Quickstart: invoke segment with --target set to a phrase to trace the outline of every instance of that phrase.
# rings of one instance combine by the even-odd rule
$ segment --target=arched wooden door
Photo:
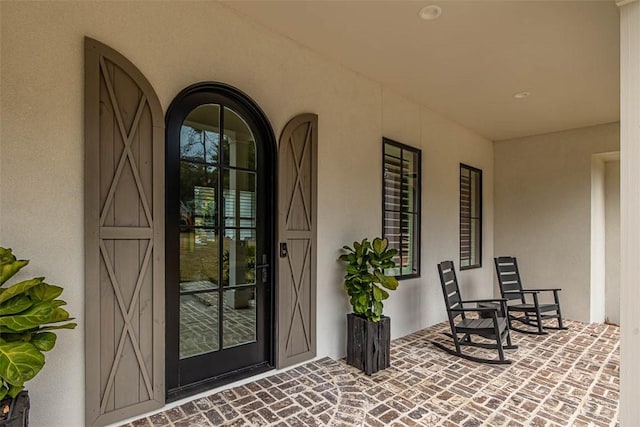
[[[118,52],[99,42],[85,38],[85,285],[86,425],[105,425],[162,407],[165,399],[164,364],[164,126],[162,110],[154,90],[139,70]]]

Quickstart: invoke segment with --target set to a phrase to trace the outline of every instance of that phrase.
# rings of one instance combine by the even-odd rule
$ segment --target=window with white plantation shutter
[[[420,225],[421,205],[420,201],[421,189],[421,152],[417,149],[388,139],[383,137],[383,237],[388,239],[390,248],[398,249],[398,254],[394,259],[396,267],[385,272],[400,278],[418,277],[420,273]]]
[[[482,170],[464,164],[460,164],[460,269],[467,269],[481,267],[482,217]]]

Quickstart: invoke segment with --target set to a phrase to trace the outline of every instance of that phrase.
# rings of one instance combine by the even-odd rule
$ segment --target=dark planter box
[[[347,342],[347,364],[364,371],[367,376],[390,366],[390,318],[383,315],[379,322],[371,322],[352,313],[347,315],[347,325],[348,329]]]
[[[10,409],[5,420],[0,417],[0,427],[25,427],[29,425],[28,418],[29,420],[29,413],[30,403],[29,396],[27,391],[22,391],[10,403]]]

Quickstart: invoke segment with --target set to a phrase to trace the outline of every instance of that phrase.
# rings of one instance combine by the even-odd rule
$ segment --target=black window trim
[[[483,219],[483,171],[480,169],[464,163],[460,163],[459,176],[459,237],[458,241],[459,247],[459,265],[460,270],[469,270],[478,268],[482,268],[482,251]],[[478,244],[479,250],[477,258],[477,263],[467,266],[462,267],[461,246],[461,232],[460,234],[462,223],[462,205],[461,201],[462,191],[462,170],[465,169],[478,173],[480,195],[478,203],[478,207],[479,217],[473,217],[469,215],[470,220],[475,219],[479,219],[479,229]]]
[[[422,207],[421,203],[422,185],[421,149],[407,145],[385,137],[382,137],[382,172],[381,176],[382,192],[381,213],[382,211],[382,235],[384,238],[385,198],[385,146],[388,144],[413,153],[417,156],[417,177],[416,181],[419,188],[416,194],[415,206],[417,207],[417,215],[412,213],[412,215],[416,215],[416,224],[413,225],[416,232],[417,244],[414,252],[414,258],[416,269],[416,273],[406,274],[401,274],[394,276],[399,280],[411,279],[421,277],[421,225]],[[403,270],[400,267],[400,272]]]

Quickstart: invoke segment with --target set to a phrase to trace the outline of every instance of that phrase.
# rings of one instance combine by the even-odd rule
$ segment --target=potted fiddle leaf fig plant
[[[28,264],[28,260],[17,260],[10,249],[0,247],[0,426],[8,426],[15,427],[28,425],[29,398],[27,392],[23,390],[25,382],[35,377],[45,365],[44,353],[52,349],[56,342],[56,334],[52,331],[60,329],[74,329],[77,325],[66,310],[61,307],[67,303],[59,298],[63,290],[61,287],[48,284],[43,277],[37,277],[9,285],[7,281]]]
[[[345,262],[346,274],[344,278],[344,287],[349,297],[354,312],[347,315],[347,363],[360,369],[368,375],[390,366],[389,356],[390,350],[390,318],[383,315],[383,301],[389,297],[388,291],[396,290],[398,282],[395,277],[385,274],[385,270],[396,267],[393,258],[397,253],[397,249],[390,249],[387,238],[375,238],[371,242],[366,238],[359,242],[354,242],[352,247],[344,246],[343,249],[346,253],[340,256],[339,260]]]

